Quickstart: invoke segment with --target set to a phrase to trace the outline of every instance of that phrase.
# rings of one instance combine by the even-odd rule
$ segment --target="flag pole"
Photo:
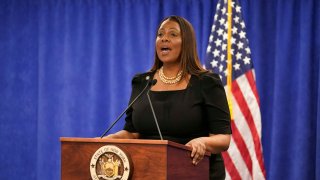
[[[228,6],[227,4],[228,10],[227,22],[228,24],[228,29],[227,34],[228,32],[227,45],[227,89],[228,103],[230,111],[231,120],[234,120],[233,116],[232,99],[232,61],[231,46],[232,28],[232,4],[231,6],[232,0],[228,0]]]

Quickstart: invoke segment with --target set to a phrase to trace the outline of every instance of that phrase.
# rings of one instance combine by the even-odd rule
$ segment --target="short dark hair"
[[[195,33],[193,27],[190,22],[189,22],[185,19],[183,17],[177,16],[169,16],[162,20],[159,25],[157,29],[157,31],[158,31],[162,23],[167,20],[177,22],[179,25],[181,32],[182,39],[181,52],[179,56],[181,69],[183,73],[182,77],[186,77],[186,74],[197,75],[197,76],[205,72],[207,72],[201,65],[197,51],[197,47]],[[154,63],[150,71],[154,72],[158,70],[163,64],[160,60],[157,54],[156,48],[155,46],[155,50]]]

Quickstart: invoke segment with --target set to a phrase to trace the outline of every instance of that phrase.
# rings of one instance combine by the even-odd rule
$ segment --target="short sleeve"
[[[151,76],[151,72],[146,72],[148,73],[139,74],[135,75],[132,80],[132,89],[130,98],[129,103],[130,104],[138,95],[143,89],[145,87],[146,77],[149,76],[149,77]],[[132,116],[133,110],[132,106],[131,106],[126,113],[125,124],[123,129],[128,131],[131,132],[137,132],[137,131],[134,126],[132,120]]]
[[[204,109],[205,117],[208,123],[209,127],[209,132],[212,134],[231,134],[230,115],[230,113],[225,92],[224,88],[220,79],[218,75],[213,73],[207,73],[202,76],[201,83],[202,95],[204,102]]]
[[[127,112],[126,115],[124,128],[123,129],[133,133],[136,132],[137,132],[133,125],[132,120],[132,107],[130,107]]]
[[[134,127],[132,120],[132,116],[133,108],[131,107],[127,110],[125,120],[125,124],[123,129],[128,131],[131,132],[137,132],[137,131]],[[131,103],[133,99],[137,96],[137,92],[139,91],[139,82],[141,78],[140,75],[135,75],[132,80],[131,84],[132,84],[131,96],[130,97],[129,104]]]

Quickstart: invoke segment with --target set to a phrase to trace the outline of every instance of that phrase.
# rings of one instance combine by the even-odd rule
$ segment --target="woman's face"
[[[174,21],[166,20],[161,24],[161,25],[158,31],[156,41],[156,51],[159,58],[163,63],[179,63],[178,59],[180,55],[181,51],[181,46],[182,42],[181,31],[178,23]]]

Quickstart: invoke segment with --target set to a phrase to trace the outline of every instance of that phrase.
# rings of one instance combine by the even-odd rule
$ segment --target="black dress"
[[[191,140],[198,137],[206,137],[210,134],[231,134],[230,120],[230,116],[224,88],[218,75],[209,72],[198,76],[192,75],[186,89],[170,91],[151,91],[149,93],[163,138],[175,142],[182,144],[186,144]],[[135,132],[139,133],[141,139],[160,139],[159,135],[150,106],[145,92],[127,112],[126,121],[124,129],[130,132]],[[213,154],[210,158],[210,179],[224,179],[225,175],[225,171],[223,161],[221,154]],[[154,73],[144,73],[134,77],[132,81],[132,92],[130,102],[140,93],[147,83],[146,76],[153,77]]]

